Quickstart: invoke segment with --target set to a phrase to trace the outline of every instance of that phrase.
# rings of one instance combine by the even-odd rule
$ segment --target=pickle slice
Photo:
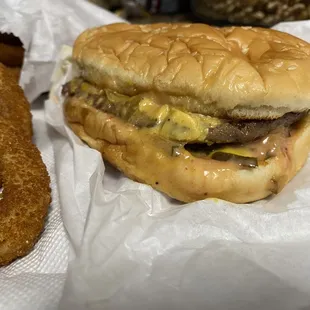
[[[255,168],[258,166],[258,162],[257,158],[253,157],[247,157],[229,153],[219,151],[215,151],[210,157],[215,160],[220,161],[233,161],[239,164],[240,166],[250,168]]]

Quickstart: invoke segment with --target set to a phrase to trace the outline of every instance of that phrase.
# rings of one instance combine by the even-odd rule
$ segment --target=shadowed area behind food
[[[141,0],[88,0],[117,14],[133,23],[181,22],[201,22],[219,26],[233,25],[244,25],[270,27],[282,21],[306,20],[310,18],[310,2],[306,0],[230,0]]]
[[[19,38],[15,36],[11,33],[0,33],[0,63],[4,64],[7,68],[7,69],[17,82],[19,80],[21,68],[23,63],[24,55],[24,50],[23,45]]]

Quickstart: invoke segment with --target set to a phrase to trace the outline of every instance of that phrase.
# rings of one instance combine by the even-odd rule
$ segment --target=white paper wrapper
[[[275,310],[310,309],[310,159],[301,171],[277,197],[250,205],[237,206],[224,201],[207,200],[185,205],[173,203],[160,193],[147,186],[131,181],[102,161],[100,154],[84,145],[64,124],[60,91],[61,85],[72,77],[73,72],[67,59],[71,52],[69,47],[64,47],[53,78],[54,84],[50,99],[46,103],[46,121],[60,133],[54,145],[57,176],[64,223],[74,250],[70,253],[72,260],[69,266],[68,275],[61,301],[61,309],[213,309]],[[277,29],[291,30],[301,37],[307,37],[310,22],[279,24]]]
[[[26,50],[20,84],[23,88],[28,99],[32,101],[42,93],[50,90],[50,80],[55,64],[56,57],[62,44],[72,44],[77,35],[87,28],[107,23],[120,22],[124,21],[115,15],[92,4],[84,0],[0,0],[0,32],[11,32],[20,38],[23,43]]]

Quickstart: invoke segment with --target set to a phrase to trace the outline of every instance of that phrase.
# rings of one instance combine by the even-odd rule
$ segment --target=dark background
[[[230,25],[240,25],[270,27],[282,21],[306,20],[310,18],[310,0],[88,0],[94,3],[109,10],[133,23],[177,22],[201,22],[219,26]]]

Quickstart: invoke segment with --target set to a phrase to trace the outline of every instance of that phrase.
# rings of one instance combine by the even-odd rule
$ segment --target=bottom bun
[[[266,160],[265,164],[253,169],[242,169],[232,162],[223,162],[195,157],[183,148],[178,157],[173,157],[171,153],[171,143],[163,140],[154,135],[150,135],[146,130],[140,130],[116,117],[98,110],[84,103],[80,98],[69,97],[65,105],[65,116],[74,133],[91,147],[100,151],[104,159],[112,164],[130,178],[136,181],[148,184],[176,199],[185,202],[190,202],[210,198],[218,198],[237,203],[246,203],[262,199],[272,194],[277,193],[291,180],[307,159],[310,148],[310,116],[306,117],[298,129],[293,131],[291,136],[287,138],[285,150],[276,156]]]

